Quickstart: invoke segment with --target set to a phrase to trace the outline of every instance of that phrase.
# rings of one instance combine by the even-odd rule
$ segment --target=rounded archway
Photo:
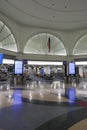
[[[17,52],[17,48],[16,41],[14,37],[14,36],[9,28],[1,21],[0,22],[0,48],[11,51],[16,52]]]
[[[28,40],[26,44],[24,49],[24,53],[31,54],[42,54],[57,55],[67,55],[66,50],[63,44],[60,40],[61,39],[59,39],[55,36],[51,34],[47,33],[42,33],[35,35]]]
[[[74,49],[73,50],[73,55],[87,55],[87,34],[86,34],[80,38],[75,45]]]

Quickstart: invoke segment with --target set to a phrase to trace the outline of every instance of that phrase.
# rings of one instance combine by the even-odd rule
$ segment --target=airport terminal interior
[[[76,0],[75,1],[69,0],[0,0],[0,130],[87,130],[87,0]]]

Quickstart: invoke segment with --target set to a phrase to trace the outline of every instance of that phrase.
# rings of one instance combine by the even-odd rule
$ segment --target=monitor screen
[[[69,73],[70,75],[74,75],[75,73],[75,63],[74,62],[70,62],[69,65]]]
[[[4,56],[4,54],[2,53],[0,53],[0,64],[2,64]]]
[[[19,60],[16,60],[14,63],[14,74],[18,74],[19,75],[23,74],[23,61]]]
[[[27,60],[23,60],[23,64],[28,64],[28,61]]]
[[[67,61],[63,61],[63,64],[64,66],[67,65]]]

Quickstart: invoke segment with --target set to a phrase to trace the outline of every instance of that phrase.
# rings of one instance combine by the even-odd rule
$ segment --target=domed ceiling
[[[79,29],[87,27],[87,0],[0,0],[0,12],[9,17],[17,22],[21,23],[22,24],[35,26],[40,27],[50,28],[57,29],[66,30],[70,30]]]

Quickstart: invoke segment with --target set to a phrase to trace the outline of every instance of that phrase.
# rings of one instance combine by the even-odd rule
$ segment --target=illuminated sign
[[[23,61],[17,60],[15,62],[14,70],[14,74],[20,74],[18,75],[23,74]]]
[[[70,62],[69,65],[69,73],[70,75],[74,75],[75,73],[75,63],[74,62]]]

